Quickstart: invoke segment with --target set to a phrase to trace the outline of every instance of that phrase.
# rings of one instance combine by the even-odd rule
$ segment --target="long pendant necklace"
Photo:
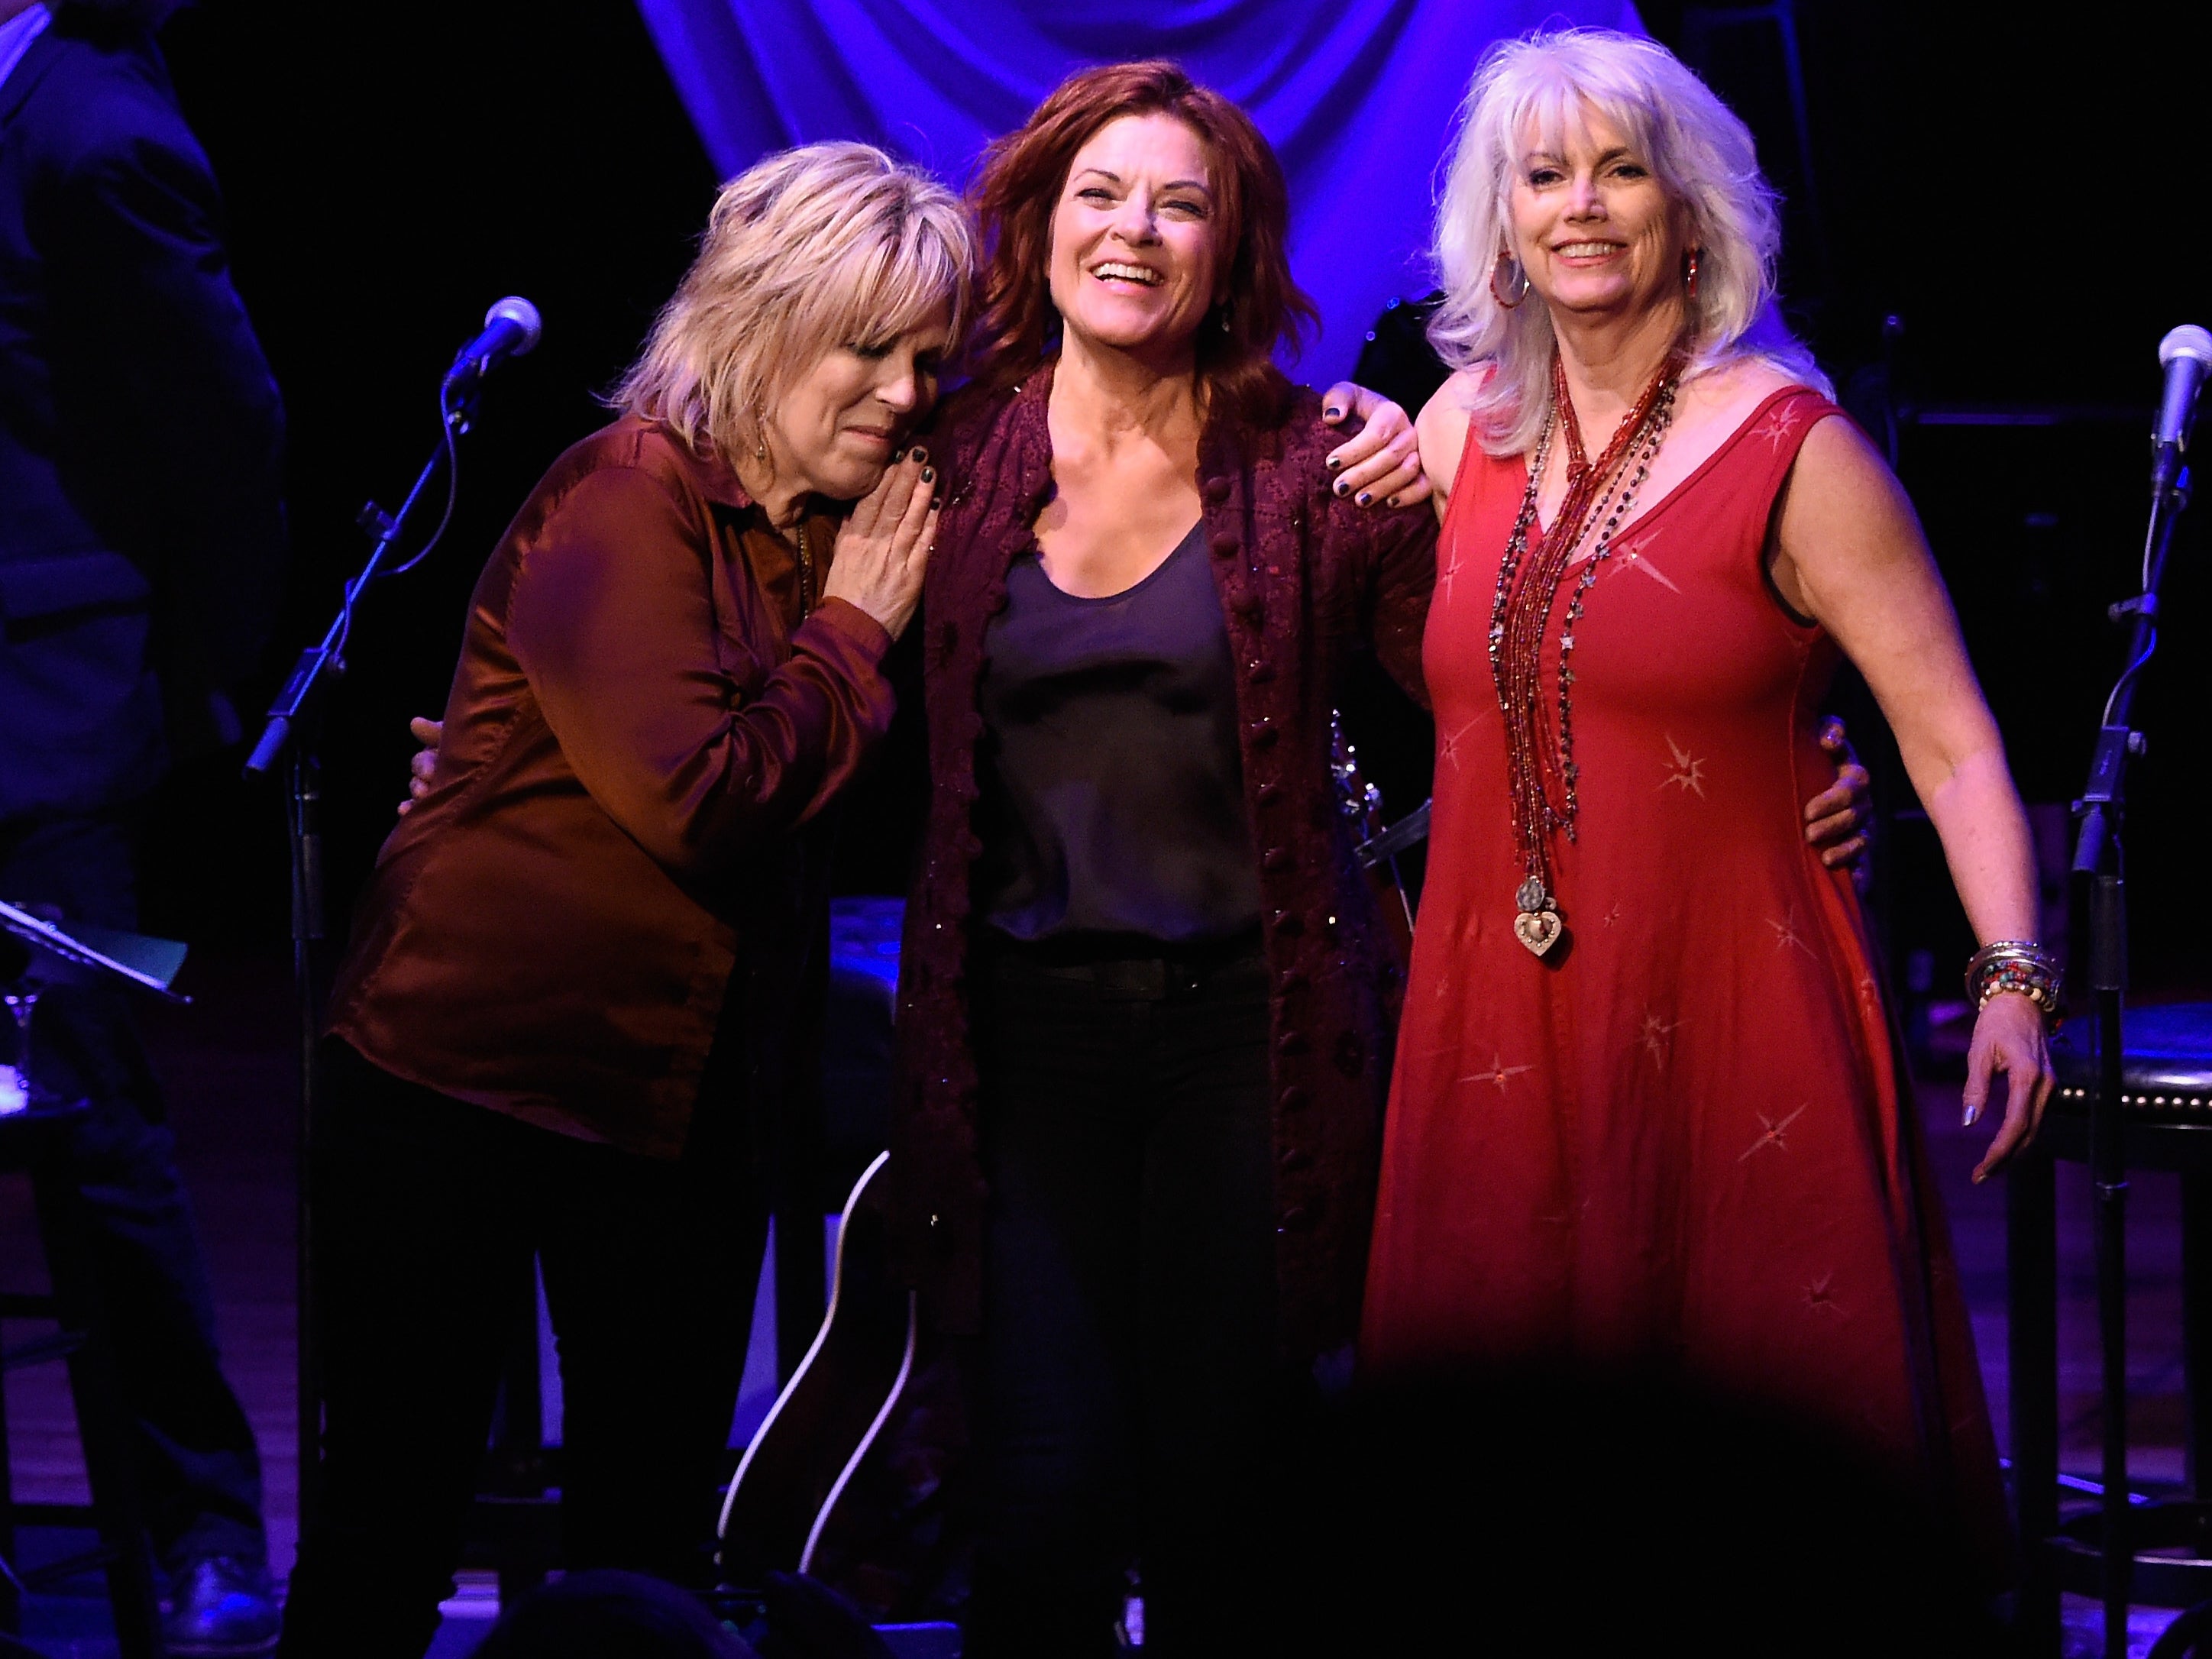
[[[1572,653],[1586,597],[1611,550],[1612,537],[1646,480],[1669,424],[1683,362],[1679,354],[1669,354],[1594,465],[1589,460],[1559,357],[1553,362],[1553,407],[1531,465],[1528,484],[1506,546],[1493,602],[1488,649],[1505,729],[1511,817],[1524,876],[1515,893],[1516,939],[1540,957],[1553,949],[1565,932],[1553,888],[1550,838],[1556,830],[1575,841],[1579,805],[1571,717]],[[1577,547],[1601,520],[1595,543],[1566,605],[1561,629],[1556,735],[1547,729],[1541,655],[1551,613]],[[1551,529],[1532,560],[1527,551],[1556,424],[1565,441],[1568,489]]]
[[[803,622],[814,608],[815,574],[805,527],[803,522],[797,528],[797,550],[799,580],[799,600],[800,617]]]

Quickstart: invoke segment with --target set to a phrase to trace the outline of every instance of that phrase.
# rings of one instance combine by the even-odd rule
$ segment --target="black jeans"
[[[975,1411],[982,1458],[982,1520],[968,1628],[969,1659],[1073,1659],[1109,1653],[1128,1566],[1141,1566],[1148,1652],[1231,1654],[1251,1602],[1239,1542],[1256,1536],[1253,1508],[1284,1395],[1278,1365],[1267,972],[1255,949],[1204,958],[1055,960],[1052,951],[1004,945],[979,958],[974,990],[984,1163],[989,1189],[985,1316]]]
[[[331,1040],[313,1170],[325,1402],[325,1506],[291,1580],[282,1651],[301,1659],[400,1659],[428,1647],[459,1555],[464,1523],[488,1442],[508,1301],[538,1256],[558,1345],[563,1387],[562,1552],[568,1568],[626,1567],[688,1582],[705,1574],[720,1462],[740,1380],[766,1224],[739,1100],[722,1090],[705,1097],[684,1158],[659,1161],[566,1137],[400,1080]]]
[[[102,987],[54,986],[43,994],[32,1021],[33,1069],[43,1088],[88,1099],[92,1109],[72,1131],[72,1169],[94,1234],[94,1263],[112,1320],[124,1392],[137,1429],[136,1468],[156,1558],[173,1571],[192,1559],[224,1554],[257,1566],[265,1561],[260,1465],[252,1431],[219,1365],[212,1296],[193,1218],[176,1166],[174,1138],[125,992]],[[59,908],[64,920],[128,930],[137,925],[131,820],[119,811],[0,824],[0,900]],[[0,1059],[14,1060],[14,1023],[0,1016]]]

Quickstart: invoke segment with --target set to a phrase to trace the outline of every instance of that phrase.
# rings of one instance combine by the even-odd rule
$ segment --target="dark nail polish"
[[[1338,470],[1343,464],[1339,457],[1332,455],[1327,459],[1326,466],[1332,471]]]
[[[1364,507],[1371,504],[1373,498],[1370,492],[1363,491],[1356,498],[1358,505]]]
[[[915,446],[911,452],[913,459],[917,462],[925,462],[927,459],[927,450],[919,446]]]
[[[1340,497],[1346,495],[1348,489],[1348,483],[1344,480],[1339,479],[1334,486],[1334,493]]]
[[[921,480],[925,483],[934,483],[935,476],[933,469],[925,466],[921,475]]]
[[[1331,407],[1324,410],[1327,418],[1333,421],[1340,417],[1343,412],[1340,408]]]
[[[907,452],[903,450],[896,451],[891,458],[891,464],[895,465],[903,461]]]
[[[932,510],[936,511],[941,508],[941,498],[933,495],[931,505]]]

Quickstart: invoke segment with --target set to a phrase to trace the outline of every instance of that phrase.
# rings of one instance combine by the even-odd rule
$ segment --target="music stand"
[[[31,1018],[42,990],[55,984],[106,984],[125,986],[182,1006],[191,1000],[170,988],[187,954],[187,946],[179,942],[80,924],[65,929],[17,906],[0,902],[0,1000],[13,1017],[18,1037],[15,1065],[0,1067],[0,1115],[10,1115],[32,1106],[37,1092],[29,1070]]]
[[[57,1334],[0,1353],[0,1370],[41,1359],[65,1358],[91,1501],[88,1505],[21,1505],[0,1478],[0,1537],[12,1553],[16,1519],[41,1512],[50,1522],[90,1523],[100,1536],[99,1547],[26,1576],[31,1583],[51,1582],[96,1564],[105,1568],[118,1650],[128,1659],[154,1659],[160,1650],[159,1607],[131,1452],[134,1431],[121,1389],[96,1259],[69,1148],[71,1129],[91,1111],[86,1102],[37,1085],[31,1071],[32,1015],[44,990],[57,986],[127,987],[180,1005],[191,1000],[171,988],[187,951],[180,943],[82,925],[64,927],[17,906],[0,902],[0,1002],[12,1017],[18,1037],[12,1065],[0,1066],[0,1140],[8,1169],[28,1173],[52,1288],[51,1292],[0,1297],[0,1313],[56,1322]],[[15,1595],[26,1583],[0,1559]]]

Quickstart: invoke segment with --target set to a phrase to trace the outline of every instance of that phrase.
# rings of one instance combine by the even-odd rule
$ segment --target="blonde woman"
[[[1661,46],[1590,30],[1504,43],[1476,74],[1438,222],[1448,297],[1432,331],[1459,368],[1418,423],[1443,522],[1423,664],[1440,732],[1432,849],[1394,1079],[1361,1342],[1370,1372],[1529,1361],[1651,1368],[1795,1411],[1868,1448],[1900,1478],[1929,1481],[1991,1540],[2001,1526],[1995,1455],[1965,1313],[1851,883],[1806,846],[1797,805],[1826,773],[1814,714],[1839,658],[1856,664],[1881,702],[1982,941],[1970,974],[1981,1003],[1965,1097],[1971,1122],[2005,1079],[2001,1124],[1978,1179],[2027,1141],[2051,1085],[2043,1022],[2057,991],[2051,961],[2033,945],[2037,896],[2026,821],[1942,587],[1902,491],[1793,341],[1768,331],[1777,221],[1745,127]]]
[[[283,1651],[305,1656],[420,1655],[437,1625],[489,1421],[506,1298],[538,1255],[560,1346],[565,1395],[563,1507],[568,1565],[632,1567],[683,1579],[711,1528],[710,1498],[740,1374],[765,1216],[751,1174],[758,1127],[802,1082],[824,985],[826,819],[893,710],[882,658],[913,615],[935,520],[936,475],[920,452],[902,455],[969,309],[972,234],[961,204],[936,183],[863,145],[823,145],[770,158],[724,188],[696,260],[619,392],[621,417],[560,458],[522,508],[476,588],[430,785],[383,848],[331,1001],[327,1099],[313,1165],[324,1341],[325,1504],[291,1581]]]

